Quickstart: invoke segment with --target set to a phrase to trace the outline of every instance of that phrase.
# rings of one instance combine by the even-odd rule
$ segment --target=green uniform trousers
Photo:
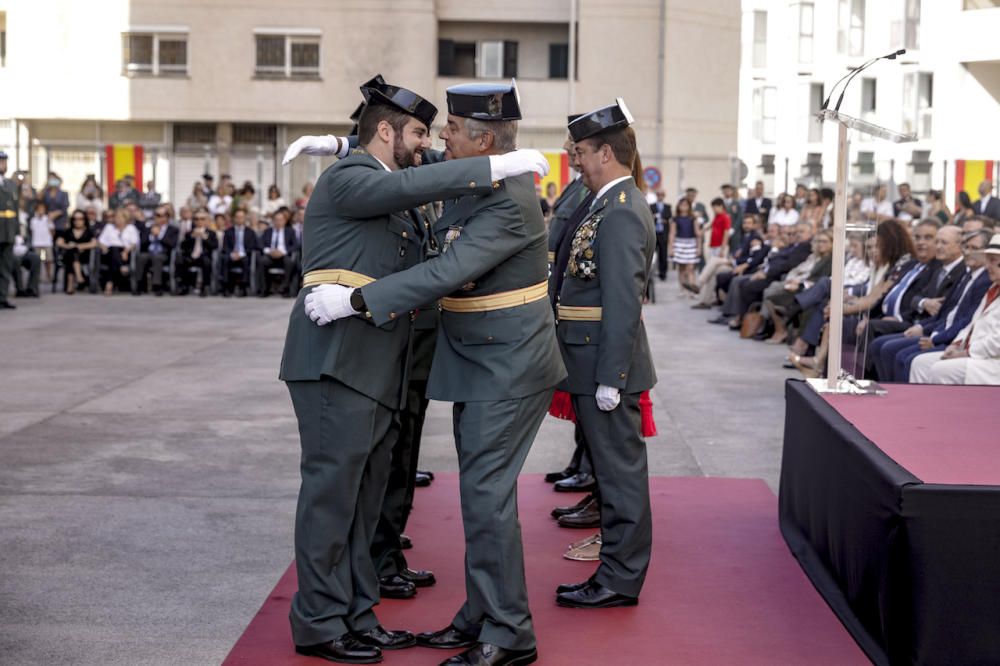
[[[649,566],[652,538],[652,525],[649,492],[646,444],[641,435],[640,393],[622,394],[620,405],[608,413],[598,409],[594,395],[572,395],[573,407],[584,435],[583,439],[593,465],[601,506],[601,525],[602,543],[599,566],[595,578],[596,582],[620,594],[638,598]]]
[[[10,284],[13,278],[14,272],[16,270],[15,259],[13,252],[13,243],[0,242],[0,304],[7,301]]]
[[[465,566],[467,599],[452,623],[466,634],[477,635],[480,641],[515,650],[535,648],[535,637],[527,598],[522,541],[517,505],[517,480],[536,434],[551,402],[553,390],[548,389],[526,397],[508,400],[456,403],[453,408],[453,424],[460,469],[460,490],[466,549]]]
[[[332,640],[352,630],[364,631],[378,624],[373,608],[379,602],[379,585],[370,550],[386,486],[392,448],[398,435],[398,413],[335,380],[326,378],[317,381],[286,381],[298,422],[301,445],[301,482],[295,524],[295,555],[299,588],[292,601],[290,616],[293,639],[296,645],[314,645]]]
[[[425,398],[427,383],[426,379],[408,382],[405,408],[400,413],[400,429],[396,444],[393,448],[389,476],[380,516],[372,544],[372,558],[378,575],[382,577],[394,575],[409,567],[400,543],[400,536],[404,531],[412,508],[415,488],[415,478],[423,426],[429,401]]]

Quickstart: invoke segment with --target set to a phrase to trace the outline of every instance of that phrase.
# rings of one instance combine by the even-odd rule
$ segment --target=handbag
[[[763,329],[764,323],[764,318],[761,312],[761,303],[754,303],[743,317],[741,322],[740,333],[740,338],[751,338],[758,334]]]

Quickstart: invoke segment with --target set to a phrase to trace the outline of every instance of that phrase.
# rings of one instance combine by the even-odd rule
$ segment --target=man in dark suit
[[[238,296],[246,297],[251,268],[251,256],[258,249],[256,233],[246,225],[246,212],[238,208],[233,215],[233,226],[224,232],[221,262],[222,266],[223,288],[223,295],[228,296],[238,289]],[[240,267],[239,272],[233,270]]]
[[[656,235],[656,248],[658,277],[662,281],[666,280],[668,269],[669,259],[668,254],[669,222],[672,216],[671,206],[665,200],[665,192],[661,189],[656,192],[656,201],[650,205],[654,220],[654,227]]]
[[[140,235],[144,248],[137,258],[137,273],[140,284],[144,283],[147,269],[151,272],[151,282],[153,291],[156,296],[163,296],[163,278],[164,268],[168,265],[171,255],[177,247],[179,238],[179,229],[170,222],[166,207],[158,206],[154,211],[152,224],[143,238],[143,229],[140,229]]]
[[[731,329],[739,329],[742,317],[752,304],[762,300],[764,290],[772,283],[782,278],[792,269],[806,260],[811,252],[811,242],[814,229],[811,223],[803,222],[795,225],[794,240],[779,251],[768,256],[757,271],[749,275],[742,275],[733,280],[730,284],[720,317],[709,321],[720,324],[728,324]]]
[[[1000,199],[992,195],[992,181],[985,180],[979,185],[978,190],[980,197],[973,205],[974,212],[978,215],[983,215],[990,218],[996,222],[1000,222]]]
[[[963,244],[965,271],[950,292],[937,314],[919,320],[904,332],[880,336],[873,341],[869,354],[874,360],[879,381],[908,382],[910,366],[916,355],[931,351],[943,351],[955,338],[958,332],[968,324],[991,283],[985,264],[985,256],[982,252],[986,247],[991,236],[990,232],[980,231],[967,238]]]
[[[180,245],[181,255],[178,268],[184,291],[191,288],[197,288],[200,280],[200,288],[199,295],[203,297],[207,296],[211,286],[212,256],[218,246],[217,235],[206,227],[210,220],[210,215],[205,209],[198,209],[193,218],[193,226]],[[192,267],[198,268],[197,272],[190,271]]]
[[[7,165],[7,154],[0,150],[0,309],[17,309],[8,300],[9,285],[13,277],[14,271],[20,270],[16,265],[13,250],[15,239],[19,231],[18,211],[19,197],[19,189],[16,182],[5,177]]]
[[[261,237],[261,254],[257,263],[259,296],[268,297],[271,290],[271,277],[269,270],[274,267],[281,267],[283,272],[279,286],[279,291],[283,296],[292,297],[293,285],[297,284],[297,270],[299,243],[294,230],[288,226],[291,211],[286,207],[281,207],[274,213],[272,221],[273,227],[266,229]]]
[[[137,295],[145,291],[145,271],[150,261],[149,249],[150,229],[146,224],[144,214],[137,204],[129,202],[125,205],[129,215],[130,224],[136,229],[139,240],[133,250],[136,268],[133,285],[133,295]]]
[[[766,230],[768,222],[768,218],[773,205],[772,200],[764,196],[764,185],[762,181],[757,181],[752,192],[746,201],[745,213],[757,215],[761,221],[761,227]]]
[[[906,331],[919,319],[937,316],[951,291],[967,271],[962,250],[962,231],[957,227],[949,225],[938,229],[936,220],[925,220],[916,227],[913,233],[918,262],[906,272],[896,285],[887,292],[881,303],[882,317],[863,320],[859,325],[859,339],[863,332],[870,344],[880,337]],[[872,377],[877,371],[877,354],[871,353],[866,356],[866,373]],[[928,256],[934,256],[930,261],[920,262]]]

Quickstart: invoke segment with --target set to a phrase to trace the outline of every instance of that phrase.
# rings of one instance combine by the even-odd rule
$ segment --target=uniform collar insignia
[[[626,195],[624,191],[625,190],[622,190],[619,195],[618,199],[619,203],[625,204],[626,200]]]

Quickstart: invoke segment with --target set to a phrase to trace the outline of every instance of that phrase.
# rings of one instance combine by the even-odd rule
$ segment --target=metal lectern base
[[[808,379],[806,381],[809,386],[818,393],[848,394],[855,395],[887,395],[887,390],[878,383],[871,380],[858,380],[848,376],[840,379],[835,386],[831,388],[827,379],[822,378]]]

